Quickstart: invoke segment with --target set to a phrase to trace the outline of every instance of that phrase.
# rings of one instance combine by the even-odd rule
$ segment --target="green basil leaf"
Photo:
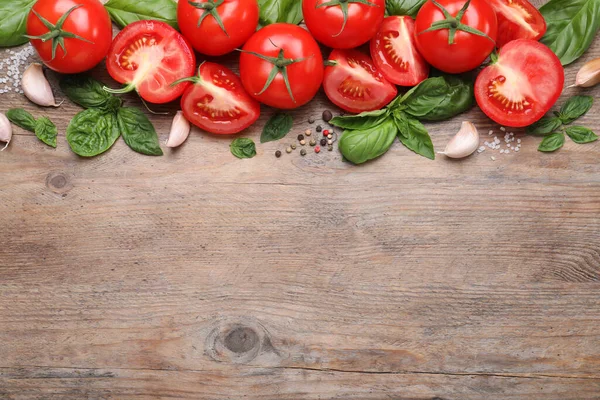
[[[247,138],[237,138],[231,143],[230,148],[231,153],[236,157],[241,159],[248,158],[253,158],[256,154],[256,150],[255,143],[251,139]]]
[[[435,160],[435,154],[434,147],[429,134],[421,122],[414,118],[402,113],[396,113],[394,116],[394,121],[397,127],[399,140],[409,149],[416,153],[432,160]]]
[[[380,124],[388,117],[389,113],[388,109],[375,110],[377,111],[364,112],[356,115],[336,116],[329,122],[331,125],[350,130],[365,130]]]
[[[0,1],[0,47],[8,47],[20,45],[29,41],[30,40],[23,35],[26,33],[26,20],[30,11],[31,7],[35,4],[37,0],[6,0],[4,1]]]
[[[30,113],[23,109],[17,108],[13,109],[9,109],[6,113],[6,117],[14,124],[28,131],[35,132],[36,125],[36,121],[34,117]]]
[[[158,136],[153,125],[145,114],[137,108],[125,107],[117,110],[118,127],[127,145],[133,150],[139,153],[152,156],[162,156],[163,152],[160,146]]]
[[[84,157],[93,157],[105,152],[112,147],[120,135],[116,114],[98,109],[88,109],[79,113],[71,120],[66,133],[67,140],[73,152]]]
[[[585,127],[581,126],[570,126],[565,129],[566,134],[576,143],[581,144],[590,143],[598,140],[598,136],[591,130]]]
[[[37,138],[49,146],[56,148],[57,146],[57,137],[58,131],[56,126],[51,122],[49,118],[45,117],[41,117],[36,120],[35,130],[35,134]]]
[[[378,125],[364,130],[345,130],[339,142],[339,148],[343,156],[349,161],[355,164],[360,164],[376,158],[387,152],[391,146],[395,138],[397,130],[392,118],[388,118]]]
[[[388,15],[407,15],[415,18],[422,5],[427,1],[425,0],[386,0],[386,11]]]
[[[559,149],[564,145],[565,141],[565,135],[561,132],[556,132],[544,138],[538,148],[538,151],[545,152],[553,152]]]
[[[293,120],[291,116],[287,114],[283,113],[278,113],[269,119],[263,129],[260,140],[261,143],[264,143],[278,140],[284,137],[289,133],[292,128],[293,124]]]
[[[99,108],[104,106],[109,100],[113,96],[109,93],[103,90],[103,84],[87,75],[67,75],[62,78],[60,82],[60,86],[65,95],[73,102],[85,108]]]
[[[156,20],[164,22],[178,30],[177,19],[177,3],[173,0],[110,0],[104,5],[112,19],[121,29],[134,22],[141,20]]]
[[[562,65],[567,65],[580,58],[590,46],[600,26],[600,0],[551,0],[539,9],[546,21],[547,25],[547,31],[541,41],[545,44],[558,56],[561,61]]]
[[[559,129],[562,125],[562,121],[556,117],[543,117],[543,118],[531,125],[526,128],[526,133],[539,136],[544,136],[552,133]]]
[[[260,15],[259,19],[260,25],[264,26],[279,22],[284,22],[297,25],[303,20],[302,9],[302,1],[298,0],[258,0],[260,11]]]
[[[569,124],[571,123],[585,114],[591,109],[594,100],[592,96],[574,96],[569,98],[565,104],[561,108],[559,113],[559,117],[563,124]]]

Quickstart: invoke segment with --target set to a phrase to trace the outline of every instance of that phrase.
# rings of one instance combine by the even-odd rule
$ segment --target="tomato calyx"
[[[447,29],[449,30],[448,39],[448,44],[450,45],[454,44],[455,35],[457,31],[462,31],[486,38],[495,43],[493,39],[483,32],[472,27],[464,24],[461,21],[470,4],[471,0],[467,0],[456,16],[454,17],[439,3],[435,0],[432,0],[432,3],[441,10],[444,15],[445,19],[435,22],[427,29],[419,33],[420,35],[426,32],[430,32],[438,30]]]
[[[196,8],[205,10],[199,19],[197,25],[198,29],[204,20],[208,15],[212,15],[215,20],[219,26],[223,31],[228,38],[229,35],[218,12],[217,8],[224,3],[224,0],[218,0],[216,1],[212,0],[208,0],[204,3],[200,3],[189,0],[188,3],[192,6]]]
[[[378,7],[378,5],[374,4],[367,0],[332,0],[327,2],[320,4],[315,7],[317,9],[323,7],[340,6],[343,16],[343,21],[341,29],[337,34],[333,35],[333,37],[337,37],[341,35],[345,28],[348,18],[348,3],[357,3],[365,5],[372,7]]]
[[[63,30],[62,28],[67,19],[73,11],[84,5],[80,4],[72,7],[64,14],[59,19],[56,24],[53,24],[46,19],[34,9],[32,9],[33,12],[49,31],[49,32],[43,35],[37,36],[23,35],[26,37],[33,40],[40,40],[44,42],[52,39],[52,60],[54,60],[56,56],[56,51],[59,45],[63,51],[63,58],[68,54],[65,47],[64,38],[71,38],[94,44],[94,43],[87,39],[68,31]]]

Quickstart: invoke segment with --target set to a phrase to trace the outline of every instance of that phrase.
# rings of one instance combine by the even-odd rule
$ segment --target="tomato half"
[[[259,8],[257,0],[202,0],[188,1],[178,1],[177,12],[178,24],[183,35],[189,40],[196,51],[211,56],[219,56],[230,52],[243,45],[256,30],[259,20]]]
[[[51,69],[61,73],[79,73],[89,70],[101,62],[108,53],[112,39],[112,27],[109,15],[103,5],[97,0],[38,0],[34,5],[27,18],[26,28],[27,34],[43,62]],[[42,18],[46,20],[49,24],[43,23]]]
[[[121,83],[128,84],[124,89],[110,91],[116,93],[124,93],[135,89],[144,100],[154,103],[166,103],[174,100],[180,96],[189,85],[189,81],[172,86],[170,85],[180,79],[192,76],[195,69],[195,55],[191,46],[183,36],[168,24],[159,21],[141,20],[127,26],[115,37],[107,58],[107,69],[112,78]]]
[[[324,71],[323,60],[319,46],[307,31],[298,26],[285,23],[275,23],[262,28],[249,39],[243,48],[240,58],[240,74],[242,82],[247,92],[258,101],[276,108],[287,109],[297,108],[307,103],[315,96],[321,85]]]
[[[501,47],[512,40],[519,39],[526,39],[539,40],[545,33],[547,29],[545,19],[537,9],[527,0],[488,0],[496,12],[498,20],[498,30],[497,47]]]
[[[197,77],[187,78],[194,84],[187,88],[183,95],[181,102],[181,107],[186,119],[202,129],[215,134],[235,134],[252,125],[260,116],[260,104],[248,95],[237,75],[227,68],[215,63],[205,62],[199,66]]]
[[[417,48],[424,58],[434,67],[447,73],[462,73],[473,69],[481,65],[494,49],[498,31],[496,13],[486,0],[441,0],[437,1],[438,6],[429,0],[422,7],[417,15],[415,28]],[[475,29],[479,34],[472,33],[466,31]]]
[[[562,91],[564,83],[564,72],[560,60],[548,47],[534,40],[519,39],[510,42],[500,49],[497,62],[485,68],[477,78],[475,86],[475,94],[477,102],[486,115],[499,124],[512,127],[522,127],[530,125],[545,115],[557,101]]]
[[[414,86],[427,78],[429,74],[429,65],[417,50],[414,37],[414,21],[409,16],[392,16],[386,18],[375,36],[370,43],[370,48],[371,56],[376,67],[383,75],[386,79],[395,84],[403,86]]]
[[[375,34],[384,18],[385,10],[385,0],[302,0],[303,15],[307,27],[316,40],[329,47],[344,49],[357,47],[369,41]]]
[[[384,77],[375,67],[370,57],[357,50],[333,50],[328,60],[336,65],[326,66],[323,86],[327,96],[334,104],[347,111],[356,113],[381,109],[397,96],[397,88],[388,81]]]

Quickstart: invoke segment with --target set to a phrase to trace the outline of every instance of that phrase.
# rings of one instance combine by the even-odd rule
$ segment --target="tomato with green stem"
[[[542,38],[545,33],[547,28],[545,20],[541,13],[528,0],[488,0],[496,12],[498,20],[498,30],[497,47],[500,48],[510,41],[517,39],[527,39],[538,40]]]

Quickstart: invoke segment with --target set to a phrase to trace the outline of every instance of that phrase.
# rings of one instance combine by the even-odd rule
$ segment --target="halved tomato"
[[[212,62],[205,62],[200,65],[197,77],[184,78],[184,81],[190,81],[194,83],[184,92],[181,102],[181,107],[186,119],[202,129],[215,134],[235,134],[252,125],[260,116],[260,104],[246,92],[238,76],[228,68]]]
[[[370,48],[371,56],[376,67],[383,75],[386,79],[395,84],[403,86],[414,86],[427,78],[429,73],[429,65],[417,50],[414,37],[415,25],[414,21],[411,17],[405,16],[390,16],[385,19],[379,30],[370,43]]]
[[[189,85],[186,81],[173,87],[171,84],[179,79],[192,76],[195,69],[195,55],[191,46],[182,35],[166,23],[157,21],[144,20],[132,23],[123,29],[114,39],[106,62],[108,71],[112,78],[119,82],[128,85],[120,90],[106,89],[113,93],[124,93],[136,90],[144,100],[154,103],[166,103],[174,100],[180,96]]]
[[[501,47],[512,40],[519,39],[526,39],[539,40],[546,33],[546,23],[544,18],[540,12],[527,0],[488,0],[496,12],[498,21],[498,26],[497,47]]]
[[[484,69],[477,78],[475,86],[475,94],[478,105],[489,118],[502,125],[512,127],[524,127],[532,124],[545,115],[557,101],[562,91],[564,84],[564,72],[560,60],[548,47],[534,40],[519,39],[510,42],[500,49],[496,62]]]
[[[325,70],[323,87],[327,96],[334,104],[347,111],[354,113],[377,110],[388,104],[397,94],[397,88],[387,80],[376,68],[369,56],[357,50],[333,50],[330,55],[328,65]]]

